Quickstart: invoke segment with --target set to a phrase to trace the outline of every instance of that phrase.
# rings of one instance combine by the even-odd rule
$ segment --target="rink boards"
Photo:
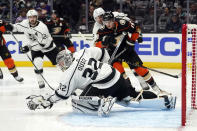
[[[181,37],[182,39],[181,34],[171,34],[167,33],[169,34],[144,34],[143,37],[143,43],[136,43],[136,44],[135,48],[140,57],[143,61],[145,66],[147,66],[153,68],[180,68],[181,66]],[[20,53],[19,50],[19,46],[23,45],[23,46],[27,44],[27,41],[24,35],[25,34],[15,34],[16,38],[18,39],[19,43],[16,42],[13,37],[9,34],[5,34],[4,36],[7,43],[6,44],[14,59],[17,66],[32,66],[31,62],[28,59],[26,55]],[[93,46],[92,35],[93,34],[85,34],[87,35],[79,34],[73,34],[71,40],[73,43],[75,47],[76,51],[77,51],[84,48],[88,48],[92,46]],[[45,59],[44,66],[50,67],[51,66],[51,64],[46,57]],[[3,62],[1,60],[0,62],[0,66],[4,66]],[[127,66],[126,63],[125,66]]]

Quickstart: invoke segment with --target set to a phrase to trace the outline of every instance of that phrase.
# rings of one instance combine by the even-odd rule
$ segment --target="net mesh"
[[[183,46],[182,48],[186,48],[186,75],[186,107],[186,125],[190,123],[189,118],[190,118],[190,114],[192,110],[190,109],[196,109],[196,75],[196,68],[197,56],[196,58],[197,52],[197,25],[189,24],[187,25],[186,36],[186,47]]]

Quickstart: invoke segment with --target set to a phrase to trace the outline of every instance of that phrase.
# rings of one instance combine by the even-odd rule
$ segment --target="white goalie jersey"
[[[59,87],[56,91],[56,95],[62,98],[66,98],[70,96],[76,89],[84,89],[90,84],[94,87],[98,88],[99,89],[104,89],[108,88],[112,86],[117,82],[120,77],[120,73],[114,69],[109,65],[106,63],[109,59],[109,55],[105,49],[103,49],[95,47],[91,47],[91,48],[84,49],[79,51],[79,52],[74,53],[74,60],[70,67],[64,72]],[[52,97],[52,101],[57,101],[53,99]]]
[[[47,27],[43,22],[39,21],[38,22],[37,26],[33,27],[30,26],[28,19],[27,20],[23,20],[22,22],[14,24],[13,25],[14,28],[13,31],[21,32],[25,32],[24,33],[28,41],[28,42],[23,44],[28,45],[29,45],[33,51],[38,51],[47,52],[55,48],[55,45],[51,42],[53,42],[53,40],[49,32]]]

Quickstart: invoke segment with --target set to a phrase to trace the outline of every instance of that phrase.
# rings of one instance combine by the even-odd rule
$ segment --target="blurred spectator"
[[[46,16],[50,14],[50,6],[48,5],[47,4],[45,1],[41,1],[38,8],[41,9],[41,12],[43,16]]]
[[[82,18],[80,22],[79,20],[78,27],[78,32],[85,33],[86,33],[86,20],[85,16],[82,16]]]
[[[181,30],[182,24],[179,18],[176,14],[173,14],[171,18],[168,22],[166,26],[166,30],[169,32],[181,32]]]
[[[197,16],[197,3],[192,3],[190,7],[190,11],[189,15],[190,17],[191,23],[195,24],[195,23]]]
[[[0,18],[3,19],[7,19],[9,14],[9,8],[6,7],[8,7],[8,3],[2,1],[0,4]]]
[[[20,13],[19,18],[18,16],[15,22],[16,23],[22,22],[25,18],[26,20],[26,12],[27,14],[26,9],[21,9],[19,15]]]
[[[163,29],[164,30],[168,21],[170,20],[171,16],[170,10],[169,7],[165,7],[167,8],[164,8],[163,12],[160,16],[158,20],[158,23],[159,29]]]
[[[125,0],[123,3],[123,7],[122,12],[124,13],[129,15],[127,16],[133,16],[135,14],[134,5],[132,4],[132,0]]]
[[[88,29],[91,31],[93,29],[94,21],[95,23],[94,19],[93,14],[95,7],[92,5],[90,5],[89,8],[88,21]]]
[[[177,16],[178,16],[182,23],[186,23],[186,20],[185,22],[186,19],[185,20],[186,15],[186,12],[183,12],[183,10],[181,6],[177,6],[176,11]]]
[[[26,2],[23,0],[14,0],[13,3],[13,4],[19,12],[20,9],[21,11],[21,9],[26,7]]]
[[[154,7],[152,7],[149,9],[149,13],[146,14],[143,21],[142,26],[143,33],[144,32],[153,32],[154,26]]]
[[[26,3],[26,9],[29,10],[35,8],[35,2],[30,0],[27,0]]]
[[[166,5],[163,0],[150,0],[148,4],[148,8],[154,7],[154,2],[156,2],[156,5],[157,9],[161,9],[166,7]]]
[[[36,9],[38,13],[38,20],[43,21],[45,21],[47,17],[45,13],[44,15],[41,8],[38,8]]]
[[[150,11],[145,15],[143,23],[143,25],[150,25],[154,23],[154,7],[152,7],[148,10]]]
[[[90,5],[92,5],[96,8],[101,7],[103,4],[103,0],[91,0],[90,3]]]

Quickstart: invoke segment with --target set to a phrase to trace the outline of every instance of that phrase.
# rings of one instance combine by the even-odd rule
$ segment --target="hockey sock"
[[[13,76],[13,77],[17,77],[18,75],[18,73],[14,63],[14,60],[11,58],[6,58],[8,59],[4,59],[4,62],[10,72]]]

